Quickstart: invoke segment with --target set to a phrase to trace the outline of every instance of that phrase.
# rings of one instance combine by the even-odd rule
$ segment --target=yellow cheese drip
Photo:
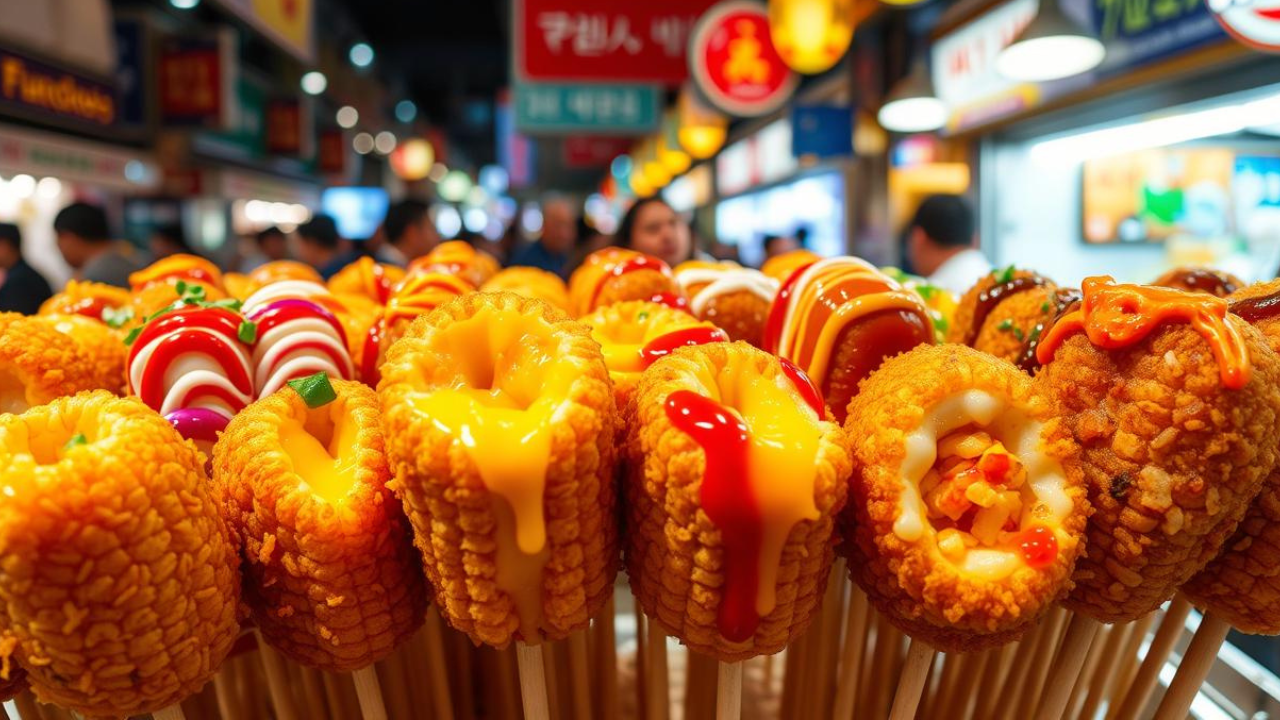
[[[327,446],[297,418],[288,418],[280,425],[280,440],[283,450],[291,459],[295,472],[314,494],[331,503],[339,502],[348,494],[354,482],[358,468],[357,448],[358,426],[338,413],[330,413],[335,404],[309,412],[317,414],[308,419],[314,429],[318,423],[334,422]]]

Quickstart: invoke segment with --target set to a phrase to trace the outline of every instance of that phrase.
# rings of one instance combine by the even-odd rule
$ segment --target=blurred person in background
[[[148,246],[153,262],[176,254],[195,254],[187,241],[181,225],[174,223],[161,225],[153,228],[148,241]]]
[[[269,262],[289,259],[288,245],[285,233],[276,226],[270,226],[258,232],[254,238],[255,247],[252,253],[241,262],[241,272],[247,273]]]
[[[958,195],[936,194],[925,198],[918,208],[909,228],[907,236],[907,251],[913,271],[927,278],[931,284],[944,288],[958,295],[965,292],[992,269],[991,263],[977,248],[975,215],[968,201]]]
[[[440,237],[430,217],[428,205],[422,201],[414,199],[406,199],[389,206],[383,225],[383,232],[387,242],[383,247],[383,252],[390,262],[403,266],[428,253],[440,242]]]
[[[541,236],[534,242],[516,250],[509,264],[515,266],[529,266],[566,276],[570,257],[576,243],[577,218],[578,214],[574,205],[569,199],[556,196],[544,200],[542,204],[543,219]]]
[[[691,233],[688,227],[672,207],[658,196],[638,200],[630,207],[620,222],[616,237],[619,245],[659,258],[672,267],[691,258],[693,254]]]
[[[775,235],[765,235],[763,239],[763,247],[766,260],[802,248],[802,244],[795,237]]]
[[[585,219],[581,219],[578,224],[577,234],[578,240],[574,250],[565,268],[565,275],[569,276],[580,266],[587,256],[592,253],[615,244],[615,237],[605,234],[595,227],[588,223]]]
[[[129,288],[128,275],[146,266],[146,259],[129,244],[111,240],[106,214],[101,207],[82,202],[76,202],[62,209],[55,217],[53,225],[57,239],[58,249],[78,280],[97,282],[124,288]]]
[[[0,223],[0,312],[18,312],[29,315],[37,312],[41,304],[52,295],[52,290],[47,280],[25,261],[22,254],[22,242],[20,230],[15,224]]]
[[[327,280],[348,264],[358,259],[361,253],[353,249],[349,242],[340,237],[334,219],[326,214],[316,214],[308,221],[298,226],[295,234],[297,241],[297,256],[299,260],[317,269],[323,278]]]

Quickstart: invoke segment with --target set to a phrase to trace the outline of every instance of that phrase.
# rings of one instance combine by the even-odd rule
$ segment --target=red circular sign
[[[749,0],[728,0],[712,7],[699,20],[691,37],[689,55],[691,73],[699,89],[713,105],[728,113],[739,116],[758,116],[779,108],[791,97],[798,83],[798,76],[784,63],[772,41],[765,6]]]
[[[1225,30],[1243,44],[1266,52],[1280,52],[1280,0],[1208,0],[1207,4],[1210,10]]]

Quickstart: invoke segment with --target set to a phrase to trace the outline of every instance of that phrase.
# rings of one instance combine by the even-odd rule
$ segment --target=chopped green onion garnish
[[[131,346],[139,337],[143,330],[143,326],[139,326],[134,328],[129,332],[124,341],[127,346]]]
[[[1001,284],[1009,282],[1013,279],[1015,271],[1015,266],[1012,264],[997,272],[996,276],[996,281]]]
[[[134,312],[131,307],[125,306],[120,308],[110,307],[103,308],[102,317],[103,321],[110,327],[114,329],[120,329],[134,318]]]
[[[638,314],[637,319],[641,321],[647,320],[649,316],[649,311],[643,311]]]
[[[308,377],[291,380],[288,383],[302,398],[309,408],[315,409],[323,406],[335,400],[337,396],[326,372],[322,371]]]
[[[1013,324],[1011,319],[1006,319],[997,324],[997,329],[1001,331],[1009,331],[1013,328]]]
[[[87,444],[87,439],[83,433],[77,433],[71,437],[63,447],[64,452],[76,446]]]
[[[932,300],[937,293],[937,288],[931,285],[923,284],[916,287],[918,294],[926,301]]]
[[[1049,312],[1050,308],[1050,305],[1047,301],[1041,304],[1040,310],[1043,314]]]
[[[178,280],[175,285],[175,290],[178,295],[185,295],[187,291],[188,287],[187,283],[182,280]]]
[[[256,323],[246,320],[242,320],[238,327],[238,337],[241,342],[250,345],[254,344],[257,339],[257,327]]]
[[[202,307],[220,308],[238,312],[242,305],[242,301],[235,298],[226,298],[216,301],[208,301],[201,303]]]
[[[1014,328],[1013,333],[1015,337],[1019,342],[1024,341],[1024,334],[1022,330],[1018,328]]]

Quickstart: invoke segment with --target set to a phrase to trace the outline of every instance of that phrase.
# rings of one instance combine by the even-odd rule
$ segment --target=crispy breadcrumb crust
[[[974,327],[981,295],[1002,282],[1001,271],[995,271],[985,275],[960,298],[947,333],[947,342],[967,345],[1009,361],[1016,362],[1025,347],[1025,339],[1042,319],[1051,320],[1056,310],[1052,303],[1045,305],[1056,285],[1048,281],[1042,286],[1029,288],[1009,296],[992,308],[979,328]],[[1031,271],[1016,270],[1009,279],[1043,277]]]
[[[136,319],[144,319],[161,310],[174,304],[179,298],[176,286],[178,279],[173,278],[151,284],[134,292],[131,297],[131,304]],[[227,297],[225,292],[214,286],[200,281],[184,280],[185,284],[190,287],[199,286],[205,288],[205,299],[212,301],[222,300]]]
[[[1267,477],[1259,494],[1250,504],[1244,518],[1219,555],[1181,588],[1182,593],[1203,611],[1211,612],[1242,632],[1269,635],[1280,634],[1280,468]],[[1244,288],[1228,297],[1232,301],[1268,296],[1280,291],[1280,279]],[[1271,348],[1280,353],[1280,316],[1261,320],[1255,325],[1263,334]]]
[[[96,320],[80,315],[49,314],[36,316],[64,335],[72,338],[91,361],[95,372],[95,388],[105,389],[117,395],[125,395],[127,384],[125,371],[128,351],[121,333]]]
[[[836,423],[825,423],[817,457],[813,496],[820,518],[798,522],[790,531],[780,559],[775,609],[762,619],[753,637],[741,643],[728,642],[718,630],[717,616],[722,597],[724,559],[722,534],[702,508],[701,491],[706,464],[705,452],[695,439],[673,425],[665,412],[665,400],[674,391],[697,387],[691,377],[705,368],[719,370],[735,355],[745,358],[743,371],[776,378],[782,371],[777,359],[744,343],[716,343],[681,349],[653,364],[643,375],[627,409],[626,471],[627,523],[626,563],[631,587],[645,614],[695,651],[729,663],[779,651],[806,629],[821,601],[833,561],[836,538],[836,516],[846,502],[850,469],[848,437]]]
[[[38,699],[92,716],[129,716],[159,710],[194,694],[212,677],[236,638],[240,582],[236,550],[194,444],[183,440],[170,424],[136,398],[116,398],[102,391],[61,399],[19,415],[0,415],[0,467],[7,468],[0,497],[0,655],[15,658],[29,674],[29,681]],[[75,432],[86,435],[86,444],[59,449]]]
[[[1079,461],[1079,451],[1063,423],[1050,415],[1048,406],[1031,392],[1030,379],[1011,365],[959,344],[920,347],[887,362],[863,384],[860,394],[850,404],[846,427],[852,439],[854,469],[850,501],[841,519],[851,576],[896,627],[944,652],[968,652],[1001,645],[1017,638],[1070,589],[1072,568],[1083,549],[1088,508]],[[899,470],[906,453],[906,439],[935,405],[958,392],[983,389],[1042,424],[1042,451],[1062,464],[1066,491],[1075,507],[1059,527],[1068,540],[1059,539],[1059,554],[1051,566],[1039,570],[1023,567],[998,582],[965,577],[934,548],[919,542],[904,542],[893,530],[900,513],[901,485]]]
[[[519,620],[513,600],[496,586],[496,524],[491,497],[461,439],[445,433],[412,407],[411,396],[453,386],[462,372],[437,344],[437,338],[453,323],[468,318],[485,306],[553,324],[557,338],[559,358],[574,363],[581,371],[554,415],[543,507],[549,557],[543,572],[541,639],[557,640],[585,627],[610,596],[619,564],[615,443],[618,415],[600,347],[590,339],[587,328],[546,303],[509,293],[475,293],[455,299],[414,320],[405,336],[389,349],[378,390],[384,407],[383,421],[394,478],[391,487],[403,503],[437,601],[447,622],[476,641],[502,648],[515,638],[534,644],[541,638],[518,638]]]
[[[1252,364],[1252,378],[1241,391],[1223,388],[1218,364],[1204,339],[1188,324],[1165,324],[1138,343],[1112,352],[1094,347],[1082,332],[1068,338],[1033,380],[1038,392],[1050,399],[1068,422],[1083,451],[1085,478],[1094,514],[1089,524],[1087,555],[1078,562],[1075,589],[1063,605],[1104,622],[1128,622],[1151,612],[1217,555],[1276,464],[1280,417],[1280,361],[1257,330],[1229,315],[1246,340]]]
[[[70,396],[82,391],[102,389],[102,373],[95,359],[87,355],[82,345],[72,338],[59,332],[40,316],[28,317],[15,313],[0,313],[0,373],[9,373],[21,381],[25,388],[27,403],[32,406],[42,405],[60,397]],[[115,384],[114,388],[105,388],[119,391],[119,385]]]
[[[630,337],[655,336],[682,328],[704,324],[689,314],[662,304],[639,300],[634,300],[604,306],[579,319],[589,328],[592,339],[605,347]],[[630,396],[639,380],[640,373],[623,371],[619,372],[611,369],[610,376],[620,412],[625,409]]]
[[[131,301],[130,292],[126,289],[95,282],[70,280],[61,292],[55,294],[41,305],[38,314],[78,314],[82,312],[89,313],[89,317],[100,318],[101,307],[123,308],[129,306]]]
[[[762,342],[765,327],[772,302],[748,291],[736,291],[723,294],[708,301],[707,305],[700,319],[711,322],[725,331],[732,341],[743,341],[759,348]]]
[[[257,626],[271,645],[303,665],[331,672],[346,672],[366,667],[387,656],[422,624],[427,606],[425,583],[409,525],[387,484],[391,477],[385,456],[378,401],[374,391],[355,381],[331,380],[338,398],[321,411],[356,425],[356,467],[348,494],[338,503],[315,496],[281,444],[281,425],[294,420],[305,423],[308,409],[300,395],[288,387],[248,406],[234,418],[214,449],[213,478],[223,491],[225,516],[243,542],[246,598]]]
[[[568,312],[570,307],[567,286],[561,278],[553,273],[531,267],[511,267],[500,271],[487,280],[480,288],[480,292],[512,292],[525,297],[539,299],[549,303],[563,311]]]

